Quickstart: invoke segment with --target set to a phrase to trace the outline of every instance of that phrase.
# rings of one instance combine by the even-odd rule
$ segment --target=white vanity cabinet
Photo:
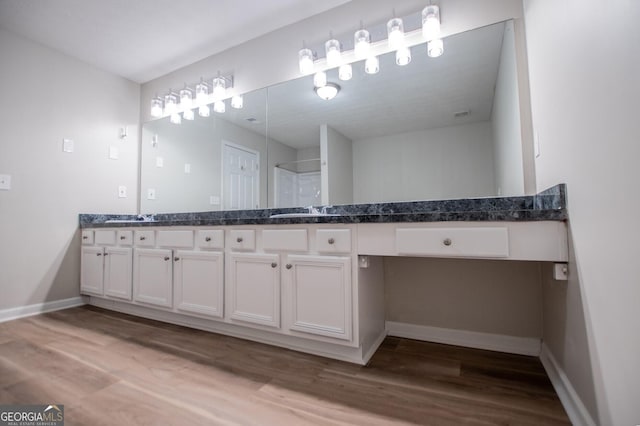
[[[220,252],[197,251],[187,250],[175,250],[174,255],[173,285],[174,291],[174,304],[176,311],[188,314],[195,314],[215,318],[222,318],[223,314],[224,276],[224,254]]]
[[[98,295],[99,296],[103,295],[104,289],[104,262],[103,258],[104,252],[104,247],[83,246],[81,250],[81,271],[80,290],[82,294]]]
[[[173,252],[169,249],[159,249],[135,248],[133,258],[133,290],[134,288],[133,300],[136,302],[167,308],[173,307],[172,285],[173,281],[172,275],[173,271]]]
[[[119,240],[115,237],[125,237],[120,240],[120,245],[130,244],[129,234],[118,232],[114,230],[99,230],[95,231],[83,231],[83,246],[81,250],[81,294],[112,297],[125,300],[131,300],[132,292],[132,248],[117,246]]]
[[[104,254],[104,295],[129,301],[132,297],[132,249],[127,247],[106,247]]]

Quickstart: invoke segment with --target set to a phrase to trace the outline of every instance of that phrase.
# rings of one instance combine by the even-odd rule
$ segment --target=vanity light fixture
[[[325,72],[324,71],[320,71],[315,74],[313,80],[315,88],[316,87],[322,87],[326,85],[327,83],[327,76]]]
[[[410,48],[405,46],[403,46],[396,51],[396,64],[400,66],[404,66],[410,63],[411,61],[411,55]]]
[[[346,81],[351,79],[353,75],[352,65],[350,64],[344,64],[339,67],[338,74],[339,79],[343,81]]]
[[[325,43],[325,48],[327,64],[331,67],[339,66],[341,62],[341,49],[340,42],[337,40],[332,38]]]
[[[315,87],[315,92],[321,99],[326,100],[330,100],[334,98],[339,93],[340,87],[336,84],[332,83],[328,83],[321,87]]]
[[[241,95],[234,95],[231,99],[231,107],[235,109],[242,109],[243,107],[243,96]]]
[[[157,97],[156,97],[151,100],[151,117],[156,118],[158,118],[162,116],[163,110],[163,102],[161,98]]]
[[[377,56],[372,56],[368,58],[367,58],[365,62],[365,72],[368,74],[374,74],[378,73],[380,69],[379,66],[379,60]]]
[[[209,117],[210,115],[210,109],[208,105],[201,105],[198,109],[198,115],[201,117]]]
[[[401,18],[393,18],[387,22],[388,44],[392,50],[396,50],[404,46],[404,27],[403,22]]]
[[[424,8],[422,12],[422,30],[423,36],[425,40],[429,41],[440,38],[440,18],[439,7],[436,5],[429,5]]]
[[[444,48],[442,39],[434,39],[430,41],[429,41],[427,45],[427,52],[429,57],[434,58],[438,57],[442,55],[444,51]]]
[[[175,112],[170,115],[170,122],[174,124],[181,124],[181,117],[179,113]]]
[[[170,91],[170,93],[165,96],[164,107],[164,113],[170,115],[171,115],[177,112],[177,104],[178,100],[176,95],[174,93]]]
[[[186,120],[190,121],[194,120],[194,111],[191,109],[185,109],[183,112],[183,118]]]
[[[180,108],[184,110],[187,110],[193,107],[193,94],[192,90],[187,87],[183,88],[185,89],[180,90],[179,95],[180,93]]]
[[[300,74],[307,75],[313,73],[314,69],[314,56],[312,51],[307,48],[303,48],[298,52]]]
[[[371,48],[371,40],[369,31],[365,29],[360,29],[354,33],[354,53],[357,59],[364,59],[369,56]]]
[[[209,95],[209,88],[206,82],[204,82],[201,78],[201,82],[196,85],[196,104],[199,106],[206,105]]]
[[[213,93],[214,99],[219,100],[225,97],[226,93],[226,84],[225,80],[221,77],[217,77],[213,79]]]
[[[214,102],[213,108],[214,112],[219,113],[224,113],[226,110],[226,106],[224,101],[222,100],[218,100]]]

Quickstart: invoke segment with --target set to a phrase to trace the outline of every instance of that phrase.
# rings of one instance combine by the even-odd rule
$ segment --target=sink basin
[[[149,220],[129,219],[108,219],[110,220],[106,220],[105,223],[137,223],[150,222],[154,222]]]
[[[318,217],[324,217],[341,216],[338,214],[331,214],[315,213],[300,212],[296,213],[291,213],[275,214],[270,216],[270,218],[297,218]]]

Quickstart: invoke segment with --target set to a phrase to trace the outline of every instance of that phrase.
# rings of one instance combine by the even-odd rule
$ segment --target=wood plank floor
[[[67,425],[354,425],[424,424],[429,425],[557,425],[570,423],[539,361],[535,358],[388,337],[368,365],[364,367],[219,335],[162,323],[86,306],[12,321],[0,324],[0,404],[64,403]]]

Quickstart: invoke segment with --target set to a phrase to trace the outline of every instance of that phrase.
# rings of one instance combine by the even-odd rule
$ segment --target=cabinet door
[[[288,300],[289,306],[290,330],[347,340],[351,340],[352,332],[352,300],[351,259],[347,257],[309,256],[298,256],[290,255],[287,264]]]
[[[80,289],[82,294],[98,295],[103,296],[103,257],[104,251],[102,247],[90,247],[82,247],[81,252],[81,280]]]
[[[178,310],[220,318],[223,314],[223,254],[214,252],[176,251],[174,259],[174,286],[175,308]]]
[[[162,307],[172,307],[172,251],[160,249],[142,249],[136,248],[134,251],[133,279],[134,295],[134,301]]]
[[[116,297],[130,301],[132,296],[132,248],[119,248],[109,247],[105,249],[104,258],[105,265],[104,270],[104,294],[107,296]]]
[[[251,323],[280,328],[280,275],[279,254],[249,254],[231,253],[228,258],[228,279],[227,286],[229,306],[227,310],[231,319]]]

